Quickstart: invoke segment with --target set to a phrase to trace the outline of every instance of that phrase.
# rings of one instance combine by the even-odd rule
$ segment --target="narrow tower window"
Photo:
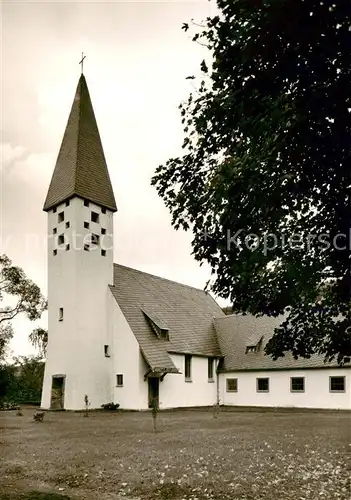
[[[117,374],[116,377],[116,385],[120,387],[123,386],[123,374]]]
[[[60,223],[64,221],[64,212],[60,212],[58,215],[58,223]]]
[[[66,202],[66,206],[69,206],[70,205],[70,201],[68,199]]]
[[[65,225],[66,228],[69,228],[70,227],[70,223],[68,220]]]
[[[105,257],[106,255],[106,250],[102,249],[101,251],[101,255]]]
[[[84,227],[85,229],[89,229],[89,222],[84,222]]]
[[[63,307],[59,308],[59,321],[63,321],[63,308],[61,308]]]
[[[104,345],[104,353],[105,357],[110,357],[109,346],[110,345]]]
[[[56,213],[57,212],[57,208],[55,206],[53,209],[53,213]]]
[[[54,235],[57,234],[57,228],[53,228],[53,233]]]
[[[58,243],[59,245],[63,245],[64,243],[64,235],[62,234],[58,236]]]
[[[101,228],[101,234],[104,235],[106,234],[106,229],[105,228]]]
[[[88,200],[84,200],[84,206],[89,207],[89,201]]]
[[[106,212],[106,208],[102,207],[101,210],[101,211],[104,215]]]

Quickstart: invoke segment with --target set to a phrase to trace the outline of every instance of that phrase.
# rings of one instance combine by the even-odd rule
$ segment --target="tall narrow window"
[[[67,200],[65,204],[67,206],[71,205],[70,204],[70,200]]]
[[[84,206],[89,207],[89,201],[88,200],[84,200]]]
[[[64,212],[60,212],[58,215],[58,223],[60,223],[64,221]]]
[[[101,228],[101,234],[104,235],[106,234],[106,229],[105,228]]]
[[[192,356],[190,355],[185,355],[185,379],[189,381],[191,380],[191,366]]]
[[[63,321],[63,308],[61,308],[63,307],[59,308],[59,321]]]
[[[213,371],[214,363],[214,359],[213,357],[209,357],[208,360],[208,380],[211,381],[213,380],[213,375],[214,369]]]
[[[110,357],[110,354],[109,345],[104,345],[104,353],[105,357]]]
[[[123,386],[123,374],[117,374],[116,377],[116,385],[119,387]]]
[[[53,228],[53,233],[54,235],[57,234],[57,228]]]
[[[102,207],[101,210],[101,211],[104,215],[106,212],[106,208]]]
[[[62,234],[58,236],[58,243],[59,245],[63,245],[65,241],[64,239],[64,235]]]
[[[66,228],[69,228],[70,227],[70,223],[68,220],[65,225]]]
[[[89,222],[84,222],[84,227],[85,229],[89,229]]]

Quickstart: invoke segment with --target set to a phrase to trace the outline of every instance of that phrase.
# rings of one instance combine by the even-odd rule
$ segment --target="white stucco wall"
[[[213,372],[214,376],[213,382],[208,381],[208,357],[192,356],[191,377],[191,382],[185,381],[184,370],[185,372],[185,356],[178,354],[170,354],[174,364],[179,370],[181,374],[167,374],[162,382],[160,382],[160,392],[159,396],[160,402],[160,408],[172,408],[192,406],[209,406],[215,404],[217,399],[216,365],[214,364]]]
[[[324,368],[320,369],[299,370],[248,372],[237,372],[220,374],[220,392],[221,402],[226,405],[249,406],[286,407],[317,408],[324,409],[351,409],[351,394],[350,390],[351,380],[351,370],[347,368],[329,369]],[[345,392],[339,393],[331,393],[329,390],[329,376],[345,376],[346,387]],[[290,377],[305,377],[305,392],[291,392],[290,387]],[[269,392],[265,393],[258,393],[256,390],[256,378],[269,378]],[[226,378],[238,378],[238,392],[226,392]]]
[[[139,345],[133,333],[120,308],[110,291],[108,302],[108,306],[109,330],[112,340],[113,338],[111,355],[113,359],[110,377],[110,382],[113,392],[113,402],[119,403],[121,409],[131,409],[135,410],[142,409],[140,401],[139,368],[139,362],[140,352]],[[117,374],[123,374],[123,387],[117,386]]]
[[[113,280],[113,213],[108,210],[103,214],[100,207],[90,202],[86,208],[82,199],[76,197],[70,200],[69,206],[62,204],[57,207],[56,214],[51,209],[48,214],[48,344],[42,398],[42,408],[50,408],[52,376],[56,374],[65,375],[65,388],[64,409],[80,409],[84,407],[84,394],[88,395],[92,408],[99,408],[102,403],[112,398],[109,380],[111,369],[111,359],[104,356],[104,345],[109,343],[107,327],[107,308],[108,286]],[[84,243],[88,242],[90,233],[99,234],[101,242],[94,250],[84,251]],[[99,223],[91,222],[91,211],[99,213]],[[58,246],[57,237],[62,234],[66,237],[64,245]],[[59,321],[59,310],[62,306],[64,314],[63,321]],[[59,223],[57,215],[64,211],[64,221]],[[101,228],[106,228],[107,237],[101,234]],[[101,247],[106,249],[106,256],[101,256]],[[84,229],[84,221],[89,222],[90,228]],[[53,236],[53,228],[57,228],[57,235]],[[66,244],[70,244],[70,249],[66,251]],[[52,254],[57,247],[57,256]],[[67,221],[70,227],[66,228]]]

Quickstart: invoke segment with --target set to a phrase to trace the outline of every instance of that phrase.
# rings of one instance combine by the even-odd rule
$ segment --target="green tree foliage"
[[[23,270],[19,267],[13,266],[11,261],[5,254],[0,257],[0,303],[5,299],[9,299],[11,305],[0,307],[0,361],[4,358],[8,344],[12,337],[13,333],[11,322],[17,315],[24,314],[32,321],[39,319],[44,310],[47,308],[47,303],[40,291],[40,289],[37,285],[27,278]]]
[[[18,403],[40,402],[41,396],[44,372],[44,362],[40,356],[21,356],[15,358],[11,364],[3,364],[0,368],[0,399],[4,399]]]
[[[193,254],[198,261],[210,263],[214,277],[212,290],[220,296],[231,300],[234,312],[247,312],[257,315],[285,316],[265,351],[276,359],[289,350],[295,356],[309,357],[316,352],[341,363],[351,354],[350,287],[350,242],[351,94],[350,33],[351,15],[349,2],[288,0],[266,0],[262,2],[247,0],[218,0],[219,15],[206,20],[204,28],[192,38],[208,47],[212,63],[201,63],[203,80],[185,103],[180,106],[185,135],[183,156],[171,159],[157,169],[152,181],[171,213],[173,227],[193,230]],[[190,25],[184,24],[183,28],[186,32]]]
[[[48,339],[48,331],[40,327],[38,327],[31,332],[29,336],[29,339],[33,346],[37,348],[38,349],[41,356],[45,356],[46,354]]]

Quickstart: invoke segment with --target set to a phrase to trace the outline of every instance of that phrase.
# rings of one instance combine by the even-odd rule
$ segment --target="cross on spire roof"
[[[83,74],[83,64],[84,60],[86,57],[82,51],[82,57],[80,62],[79,63],[81,66],[81,74]]]

